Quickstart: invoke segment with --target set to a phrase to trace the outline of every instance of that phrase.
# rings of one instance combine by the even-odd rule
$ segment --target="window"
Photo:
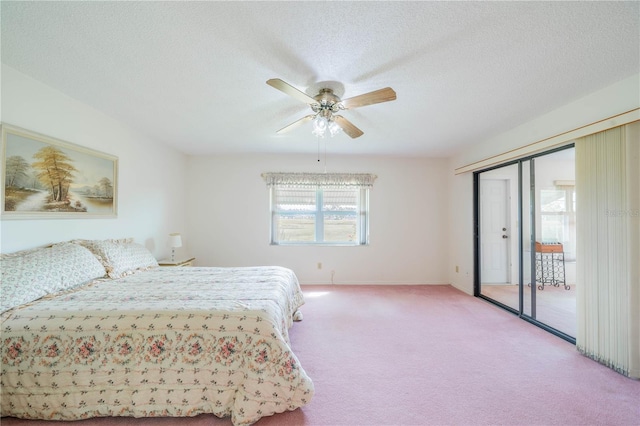
[[[369,189],[376,176],[365,174],[320,174],[270,173],[263,175],[270,189],[271,237],[271,244],[278,245],[296,244],[305,245],[368,245],[368,201]]]
[[[573,181],[554,181],[555,186],[554,189],[540,189],[540,200],[541,228],[540,233],[542,242],[555,242],[564,244],[565,260],[574,260],[576,256],[575,251],[576,219],[576,206],[575,187]]]
[[[565,241],[565,216],[567,211],[566,204],[567,199],[565,190],[547,189],[541,189],[540,193],[541,211],[541,238],[543,242],[562,243]]]

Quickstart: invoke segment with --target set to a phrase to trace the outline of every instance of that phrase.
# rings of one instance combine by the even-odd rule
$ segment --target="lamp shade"
[[[169,243],[170,247],[175,248],[182,247],[182,243],[181,236],[179,233],[172,233],[170,234],[169,235]]]

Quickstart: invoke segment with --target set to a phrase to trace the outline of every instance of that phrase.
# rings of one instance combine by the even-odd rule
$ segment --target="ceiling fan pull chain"
[[[326,144],[327,146],[326,138],[324,141],[324,173],[327,173],[327,151]]]

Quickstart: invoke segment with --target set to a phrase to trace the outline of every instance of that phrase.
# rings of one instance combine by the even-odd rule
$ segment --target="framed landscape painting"
[[[1,128],[2,140],[2,219],[112,218],[117,216],[117,177],[118,159],[114,156],[8,125],[2,124]]]

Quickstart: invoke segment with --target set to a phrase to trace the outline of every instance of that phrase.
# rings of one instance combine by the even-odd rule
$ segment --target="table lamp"
[[[172,249],[171,260],[171,262],[175,262],[175,249],[181,247],[182,247],[182,243],[181,236],[179,233],[172,233],[170,234],[169,235],[169,244]]]

